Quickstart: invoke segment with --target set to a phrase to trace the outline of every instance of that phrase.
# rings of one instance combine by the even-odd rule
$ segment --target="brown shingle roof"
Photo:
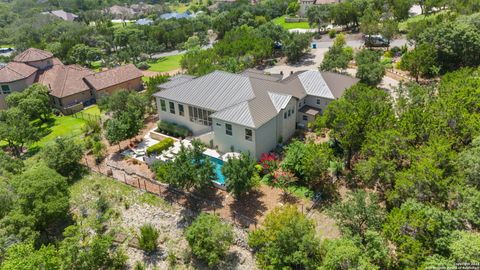
[[[61,98],[89,90],[91,88],[84,82],[83,78],[89,75],[94,74],[94,72],[86,68],[76,65],[55,65],[44,72],[40,75],[38,79],[39,83],[43,84],[50,88],[50,95]]]
[[[62,19],[66,21],[74,21],[77,17],[78,19],[78,15],[64,11],[65,10],[53,10],[55,11],[42,12],[42,14],[49,14],[57,17]]]
[[[27,78],[33,74],[37,71],[37,68],[28,65],[23,63],[11,62],[5,66],[1,68],[0,69],[0,83],[6,83],[24,79]]]
[[[86,82],[98,91],[109,87],[113,86],[138,78],[142,77],[142,72],[132,64],[126,64],[128,65],[121,66],[108,70],[90,75],[85,77]]]
[[[19,62],[28,62],[39,61],[47,59],[53,57],[53,54],[49,52],[34,48],[29,48],[14,58],[14,61]]]

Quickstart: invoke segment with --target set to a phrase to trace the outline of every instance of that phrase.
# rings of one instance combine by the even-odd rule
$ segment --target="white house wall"
[[[214,135],[213,142],[215,147],[218,147],[219,152],[231,152],[232,145],[235,152],[248,152],[253,156],[256,154],[255,147],[256,142],[257,144],[256,136],[257,130],[243,126],[227,122],[221,121],[217,119],[213,119],[213,127]],[[245,128],[251,129],[253,133],[252,136],[252,141],[245,140]],[[227,135],[225,123],[232,124],[232,135]]]
[[[192,131],[193,135],[195,136],[211,131],[213,127],[198,124],[194,123],[189,120],[189,110],[188,105],[180,103],[184,108],[184,115],[182,116],[179,115],[178,102],[171,101],[164,99],[166,103],[166,111],[161,111],[160,98],[156,98],[157,108],[158,112],[159,120],[164,121],[172,122],[185,127]],[[175,110],[175,114],[170,113],[170,102],[174,103]]]
[[[269,152],[275,148],[278,142],[278,137],[276,137],[278,125],[277,122],[277,118],[281,115],[277,115],[276,119],[275,117],[257,129],[254,135],[256,143],[256,151],[255,156],[258,160],[263,152],[264,153]],[[283,120],[283,115],[282,118]]]
[[[278,127],[276,134],[277,134],[277,142],[280,137],[282,138],[282,142],[284,142],[290,138],[294,134],[296,127],[296,117],[298,113],[297,102],[298,101],[294,98],[293,97],[287,105],[285,109],[282,109],[276,117],[276,119]],[[289,117],[288,115],[289,110],[293,110],[293,115],[292,113]],[[287,113],[287,117],[285,120],[284,115],[286,111]]]

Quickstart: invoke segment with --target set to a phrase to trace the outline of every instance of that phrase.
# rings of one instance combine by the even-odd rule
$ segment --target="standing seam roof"
[[[331,99],[334,99],[334,96],[330,90],[321,73],[317,71],[310,70],[302,73],[298,75],[298,77],[304,88],[307,94],[319,97],[323,97]]]

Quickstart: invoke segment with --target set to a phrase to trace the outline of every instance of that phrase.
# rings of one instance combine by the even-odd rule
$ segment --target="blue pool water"
[[[216,182],[219,184],[224,185],[225,183],[225,177],[222,173],[222,168],[224,163],[222,160],[208,156],[210,160],[215,166],[215,171],[217,178]]]

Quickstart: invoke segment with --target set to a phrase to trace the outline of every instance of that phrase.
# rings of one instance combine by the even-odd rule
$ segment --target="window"
[[[302,119],[305,121],[308,121],[308,117],[305,115],[304,114]]]
[[[320,99],[316,99],[316,104],[318,105],[322,104],[321,103]]]
[[[2,85],[1,88],[3,94],[10,94],[11,92],[9,85]]]
[[[210,116],[213,112],[195,107],[191,106],[188,107],[189,111],[189,118],[191,122],[207,126],[211,126],[212,124],[212,119]]]
[[[232,128],[231,124],[225,124],[226,132],[226,134],[232,136],[233,132],[232,133]]]
[[[217,126],[222,126],[221,123],[216,123]]]
[[[287,117],[287,112],[284,112],[284,119],[288,118]]]
[[[252,141],[253,133],[251,129],[245,129],[245,140]]]
[[[182,104],[178,104],[179,115],[182,116],[184,116],[184,106]]]
[[[166,111],[166,104],[165,100],[162,100],[161,98],[160,102],[160,106],[162,111]]]
[[[288,111],[288,117],[292,116],[291,115],[291,111],[289,109]]]
[[[169,102],[170,113],[175,114],[175,110],[174,103],[173,102]]]

